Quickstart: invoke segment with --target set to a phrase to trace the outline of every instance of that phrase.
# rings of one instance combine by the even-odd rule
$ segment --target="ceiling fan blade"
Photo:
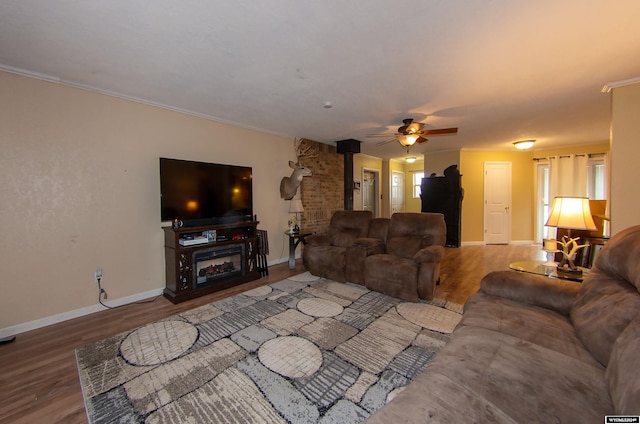
[[[432,135],[451,134],[457,134],[458,130],[457,126],[456,128],[433,129],[429,129],[422,131],[422,135]]]
[[[394,134],[369,134],[365,136],[369,138],[378,137],[392,137],[396,135]]]
[[[421,136],[416,140],[416,143],[424,143],[429,141],[428,139]]]
[[[390,139],[376,143],[377,146],[381,146],[387,144],[391,142],[396,141],[396,139],[394,138],[390,138]]]

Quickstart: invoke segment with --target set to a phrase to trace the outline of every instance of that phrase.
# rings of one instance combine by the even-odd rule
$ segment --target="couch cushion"
[[[499,422],[555,422],[600,422],[605,415],[613,413],[602,367],[589,365],[582,361],[510,335],[479,327],[463,326],[456,329],[450,340],[421,375],[392,401],[377,412],[368,422]]]
[[[421,249],[434,244],[444,246],[446,238],[446,228],[443,215],[435,213],[395,213],[391,217],[387,234],[387,253],[405,258],[410,259]]]
[[[352,245],[356,239],[363,237],[367,237],[372,216],[371,211],[336,211],[332,216],[328,232],[332,240],[332,245],[346,248]]]
[[[366,420],[364,424],[417,423],[480,423],[503,424],[517,424],[514,420],[507,416],[489,401],[482,398],[464,384],[454,380],[442,374],[425,372],[417,377],[409,386],[393,399],[391,403],[387,404]]]
[[[624,415],[637,415],[640,411],[640,368],[639,364],[640,340],[640,318],[635,318],[621,334],[616,341],[613,348],[610,361],[606,373],[606,377],[608,381],[610,393],[614,407],[614,413]]]
[[[603,368],[601,364],[595,360],[576,335],[574,327],[568,317],[557,312],[537,306],[528,305],[508,299],[493,296],[480,292],[470,298],[465,304],[463,318],[458,327],[465,326],[473,326],[501,332],[521,339],[582,361],[592,366]]]
[[[640,296],[638,289],[640,281],[640,225],[627,229],[617,234],[606,244],[597,257],[594,266],[586,277],[582,287],[572,306],[570,316],[579,338],[597,359],[604,365],[608,364],[614,342],[631,321],[640,315]]]
[[[388,218],[375,218],[371,220],[368,236],[370,238],[374,238],[382,240],[384,243],[386,240],[390,219]]]

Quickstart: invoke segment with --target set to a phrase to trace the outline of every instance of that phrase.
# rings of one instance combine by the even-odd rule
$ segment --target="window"
[[[552,192],[553,167],[548,159],[544,159],[539,161],[536,166],[536,205],[535,238],[536,242],[541,242],[543,238],[549,237],[553,237],[556,229],[543,226],[549,214],[549,209],[554,195]],[[588,198],[592,200],[607,200],[606,154],[593,154],[588,156],[586,163],[586,185],[584,179],[580,181],[580,189],[585,190]],[[556,190],[563,194],[562,189],[558,190],[558,183],[555,184]],[[585,166],[584,161],[581,166]]]
[[[605,164],[604,157],[590,157],[587,163],[587,194],[590,199],[595,200],[602,200],[606,199],[605,186]]]
[[[550,195],[550,166],[548,162],[538,162],[536,166],[536,196],[537,200],[536,207],[536,224],[535,228],[536,234],[536,242],[540,243],[543,238],[551,237],[551,229],[544,226],[549,215],[550,204],[551,200]]]
[[[414,172],[413,175],[413,198],[420,198],[421,192],[421,186],[422,180],[424,177],[424,172]]]

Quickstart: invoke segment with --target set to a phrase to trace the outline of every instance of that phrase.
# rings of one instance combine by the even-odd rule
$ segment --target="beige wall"
[[[511,227],[511,241],[533,241],[533,153],[529,151],[516,151],[512,152],[496,151],[462,151],[460,153],[460,171],[462,175],[462,186],[464,190],[464,197],[462,205],[462,243],[468,242],[475,243],[484,241],[484,162],[511,162],[512,166]]]
[[[640,103],[640,84],[634,84],[613,89],[612,100],[611,185],[611,203],[610,207],[611,219],[611,233],[614,234],[628,227],[640,224],[638,213],[640,209],[640,197],[638,187],[639,178],[638,159],[640,155],[640,121],[639,117]]]
[[[512,206],[511,241],[516,242],[526,242],[534,240],[534,213],[535,209],[534,188],[534,158],[539,158],[557,155],[585,153],[600,153],[609,151],[609,143],[603,143],[557,149],[530,151],[496,152],[482,151],[460,151],[460,169],[462,176],[462,184],[465,194],[462,207],[462,241],[468,243],[484,242],[484,163],[491,161],[512,163]]]
[[[103,285],[109,295],[109,301],[161,289],[164,285],[163,234],[160,221],[158,157],[166,157],[251,166],[254,173],[254,210],[261,222],[259,228],[269,231],[271,262],[279,261],[280,252],[287,253],[282,235],[288,220],[288,203],[279,198],[279,184],[281,177],[290,173],[287,162],[296,159],[291,140],[66,86],[0,72],[0,131],[2,183],[0,187],[0,215],[3,241],[0,250],[0,280],[3,286],[0,302],[0,330],[23,323],[96,305],[98,291],[93,279],[94,269],[104,268]]]
[[[422,160],[412,163],[408,163],[404,165],[405,175],[405,212],[421,212],[421,198],[413,198],[413,180],[415,172],[424,172],[424,162]]]
[[[449,151],[445,152],[429,153],[424,155],[424,165],[425,175],[428,176],[434,173],[439,176],[443,175],[445,169],[452,165],[458,165],[458,169],[460,169],[460,151]]]

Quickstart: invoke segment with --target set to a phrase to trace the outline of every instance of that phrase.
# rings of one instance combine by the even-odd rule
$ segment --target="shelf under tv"
[[[182,228],[164,227],[165,243],[166,286],[163,295],[173,303],[177,303],[261,278],[256,266],[256,233],[257,221],[235,223]],[[194,234],[211,232],[215,231],[216,238],[184,246],[183,241],[194,241],[184,239]]]

